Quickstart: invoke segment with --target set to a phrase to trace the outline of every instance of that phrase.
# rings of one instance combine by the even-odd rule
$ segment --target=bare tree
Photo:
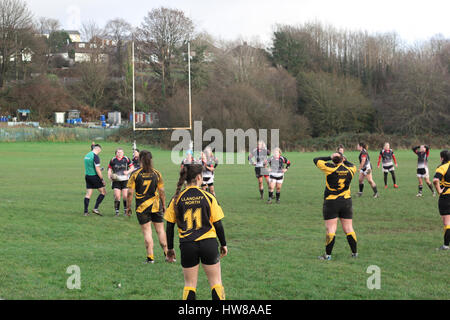
[[[61,27],[59,20],[51,18],[44,17],[40,17],[35,23],[35,27],[39,34],[43,35],[44,33],[48,32],[49,36],[52,32],[54,32],[58,31]]]
[[[123,19],[119,18],[111,20],[106,24],[105,29],[105,33],[110,39],[114,41],[116,48],[116,53],[115,57],[118,68],[118,74],[120,77],[123,76],[124,66],[124,57],[123,49],[126,41],[130,39],[131,35],[132,35],[133,29],[132,25]]]
[[[171,64],[174,56],[182,45],[191,38],[194,32],[194,25],[191,19],[185,16],[183,11],[161,7],[153,10],[148,13],[137,33],[138,38],[155,69],[161,76],[162,90],[163,97],[166,97],[166,87],[171,75]]]
[[[16,54],[15,61],[17,61],[18,45],[18,38],[20,38],[22,34],[30,31],[32,26],[32,15],[24,1],[20,0],[0,0],[0,51],[1,55],[0,64],[0,87],[4,87],[3,86],[10,62],[10,59],[13,54]]]

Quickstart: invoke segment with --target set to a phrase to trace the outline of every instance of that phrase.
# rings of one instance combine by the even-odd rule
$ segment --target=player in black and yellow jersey
[[[127,198],[127,202],[129,205],[127,209],[127,215],[131,216],[131,205],[134,193],[136,193],[136,215],[143,232],[147,251],[147,263],[154,263],[153,242],[151,224],[153,224],[157,233],[160,245],[164,251],[164,255],[167,256],[167,240],[164,225],[163,215],[165,210],[166,203],[163,179],[160,172],[153,168],[152,154],[146,150],[142,150],[139,155],[139,160],[141,168],[133,172],[128,182],[127,186],[129,190]]]
[[[445,150],[440,152],[441,161],[441,165],[437,169],[433,181],[435,187],[440,196],[438,205],[440,214],[444,225],[444,244],[438,249],[443,250],[450,250],[450,152],[447,150]]]
[[[228,253],[223,225],[221,221],[224,217],[223,212],[216,199],[212,194],[201,189],[203,165],[193,164],[182,167],[175,194],[164,216],[167,222],[166,228],[168,247],[168,256],[169,262],[175,258],[174,245],[174,226],[178,225],[181,259],[185,283],[183,293],[183,300],[195,300],[199,266],[201,262],[211,287],[212,300],[225,300],[225,293],[221,278],[220,259]],[[221,247],[219,256],[217,237],[219,238]],[[186,181],[187,185],[183,191],[180,190]]]
[[[324,194],[323,215],[326,227],[326,253],[318,258],[322,260],[331,260],[331,256],[335,240],[335,236],[337,229],[338,218],[340,220],[352,252],[352,257],[357,257],[357,240],[355,232],[353,228],[353,212],[351,194],[350,188],[351,182],[356,171],[356,167],[345,159],[341,153],[334,153],[331,157],[315,158],[314,163],[319,169],[325,173],[326,177],[326,186]]]

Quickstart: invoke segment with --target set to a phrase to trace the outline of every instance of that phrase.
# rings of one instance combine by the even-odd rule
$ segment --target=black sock
[[[388,174],[387,172],[384,172],[384,180],[385,186],[387,186]]]
[[[280,199],[281,193],[276,193],[276,198],[278,202]]]
[[[97,201],[96,199],[95,209],[98,209],[99,206],[105,197],[103,194],[100,194],[97,199]]]
[[[372,187],[374,194],[375,194],[379,193],[377,191],[377,186],[373,187]]]
[[[355,232],[352,232],[347,234],[347,239],[352,252],[353,253],[357,253],[357,240]]]
[[[123,199],[123,202],[124,210],[128,209],[127,208],[127,200],[125,199]]]
[[[419,193],[422,193],[423,189],[423,185],[419,185],[418,189],[419,187]]]
[[[269,200],[273,199],[273,192],[270,192],[269,190]]]
[[[335,242],[335,234],[327,234],[326,237],[326,254],[331,256],[332,252]]]
[[[431,184],[427,184],[429,188],[431,191],[432,192],[434,192],[433,187],[434,186],[430,183]]]
[[[359,192],[362,193],[364,188],[364,184],[359,184]]]
[[[120,208],[120,201],[115,200],[114,203],[114,207],[116,212],[118,212]]]
[[[183,294],[183,300],[196,300],[196,289],[194,288],[184,287]]]
[[[89,198],[84,198],[84,213],[88,213],[88,209],[90,200]]]
[[[444,241],[444,245],[449,246],[450,244],[450,225],[445,227]]]
[[[394,171],[391,171],[392,179],[394,184],[396,184],[396,176]]]
[[[264,194],[264,189],[259,189],[259,191],[262,198]]]

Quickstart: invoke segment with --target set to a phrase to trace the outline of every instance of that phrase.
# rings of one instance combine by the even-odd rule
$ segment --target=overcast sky
[[[147,1],[135,0],[25,0],[36,17],[47,17],[59,19],[64,29],[79,29],[83,21],[94,20],[102,27],[109,19],[120,17],[128,21],[135,26],[139,26],[148,11],[161,6],[183,10],[194,22],[198,31],[206,31],[217,38],[227,40],[242,38],[248,40],[258,39],[267,44],[271,38],[271,32],[275,24],[289,24],[293,25],[311,21],[317,21],[337,27],[353,30],[366,30],[371,33],[395,31],[405,40],[411,43],[427,39],[439,33],[450,39],[450,0],[313,0],[157,0]]]

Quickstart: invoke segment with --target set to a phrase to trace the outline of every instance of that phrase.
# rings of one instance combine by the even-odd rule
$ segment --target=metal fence
[[[32,128],[30,127],[18,128],[0,127],[0,142],[11,142],[34,141],[62,141],[60,142],[71,141],[106,140],[119,129],[83,128]]]

